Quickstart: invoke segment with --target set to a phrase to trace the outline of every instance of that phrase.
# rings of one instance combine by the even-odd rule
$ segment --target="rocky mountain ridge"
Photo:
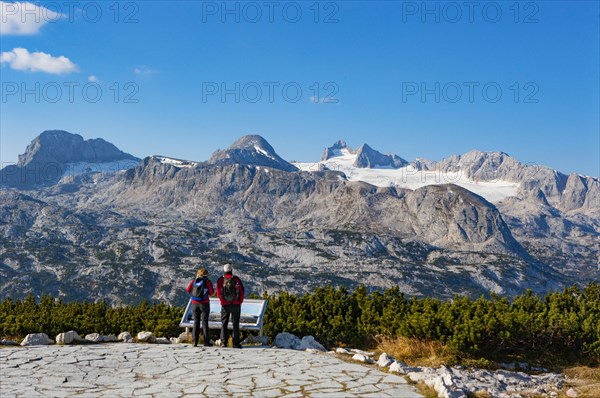
[[[502,294],[518,294],[528,287],[539,292],[597,277],[598,240],[600,228],[594,197],[594,179],[587,183],[582,206],[568,211],[554,206],[562,200],[554,195],[551,186],[543,180],[536,185],[543,195],[524,194],[521,186],[518,195],[494,204],[455,184],[428,185],[414,189],[379,187],[359,181],[349,181],[344,173],[336,170],[302,171],[279,157],[273,148],[260,136],[246,136],[224,151],[218,151],[206,162],[192,162],[160,156],[147,157],[131,168],[115,173],[94,173],[88,178],[63,179],[51,186],[0,189],[0,295],[15,297],[45,289],[54,295],[69,298],[107,298],[113,302],[135,302],[147,297],[181,304],[185,299],[181,285],[201,263],[216,277],[223,262],[232,262],[237,272],[247,280],[249,290],[257,293],[287,290],[300,293],[328,283],[352,287],[362,283],[373,289],[397,285],[410,295],[436,294],[445,298],[457,293],[477,295],[491,291]],[[470,172],[484,176],[492,164],[509,164],[510,159],[484,161]],[[340,154],[346,143],[338,143],[336,148],[330,148],[329,159]],[[447,168],[457,167],[456,160],[443,165]],[[91,291],[86,285],[91,279],[95,286]]]

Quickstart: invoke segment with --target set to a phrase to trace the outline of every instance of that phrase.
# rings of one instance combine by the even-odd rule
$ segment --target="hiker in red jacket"
[[[231,314],[233,329],[233,348],[242,348],[240,341],[239,325],[241,310],[241,305],[244,299],[244,287],[239,277],[233,275],[231,263],[224,266],[224,275],[219,278],[217,282],[217,294],[220,300],[221,306],[221,323],[222,323],[220,339],[223,346],[227,345],[228,333],[228,323]]]
[[[212,346],[209,337],[209,331],[208,322],[210,310],[210,305],[209,296],[214,295],[214,290],[212,282],[208,278],[208,271],[204,268],[200,268],[197,272],[196,278],[191,281],[186,289],[186,291],[190,294],[192,302],[192,312],[194,321],[193,334],[193,346],[197,347],[200,329],[200,321],[202,321],[202,327],[204,339],[204,346]]]

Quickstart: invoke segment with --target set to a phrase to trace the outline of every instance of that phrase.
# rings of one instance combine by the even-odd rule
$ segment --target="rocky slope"
[[[157,156],[147,157],[132,169],[61,180],[52,185],[24,190],[4,187],[0,190],[0,296],[21,297],[29,291],[50,293],[70,299],[106,298],[113,302],[136,302],[148,297],[180,304],[187,300],[182,286],[199,265],[206,266],[215,280],[224,262],[231,262],[253,293],[281,291],[303,292],[330,283],[353,287],[362,283],[374,289],[398,285],[408,294],[450,297],[456,293],[478,295],[491,291],[511,295],[530,288],[538,292],[596,277],[597,241],[600,229],[598,211],[590,191],[596,179],[587,184],[582,206],[567,213],[550,205],[561,201],[550,195],[522,195],[494,204],[454,184],[427,185],[414,190],[391,187],[379,187],[358,181],[348,181],[344,173],[329,170],[304,172],[280,158],[264,138],[247,135],[226,150],[216,152],[208,162],[192,162]],[[575,180],[570,197],[579,197],[580,187]],[[330,155],[346,146],[340,142]]]

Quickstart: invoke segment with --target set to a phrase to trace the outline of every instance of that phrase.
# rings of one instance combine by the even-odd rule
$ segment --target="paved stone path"
[[[0,349],[0,394],[1,398],[16,397],[126,397],[219,397],[223,396],[248,397],[374,397],[421,398],[420,394],[400,376],[385,373],[375,368],[343,361],[330,354],[267,348],[245,348],[241,350],[225,348],[194,348],[188,344],[161,345],[116,343],[78,346],[63,346],[13,347]]]

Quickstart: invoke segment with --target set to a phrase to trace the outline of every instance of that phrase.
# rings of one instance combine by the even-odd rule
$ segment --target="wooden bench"
[[[259,332],[259,336],[263,336],[263,323],[266,307],[268,300],[258,299],[245,299],[241,306],[240,326],[240,330],[254,330]],[[221,306],[219,298],[210,298],[209,329],[221,329]],[[187,304],[186,309],[179,325],[181,327],[189,328],[193,328],[192,304],[190,299]],[[232,322],[231,318],[227,327],[232,330]]]

